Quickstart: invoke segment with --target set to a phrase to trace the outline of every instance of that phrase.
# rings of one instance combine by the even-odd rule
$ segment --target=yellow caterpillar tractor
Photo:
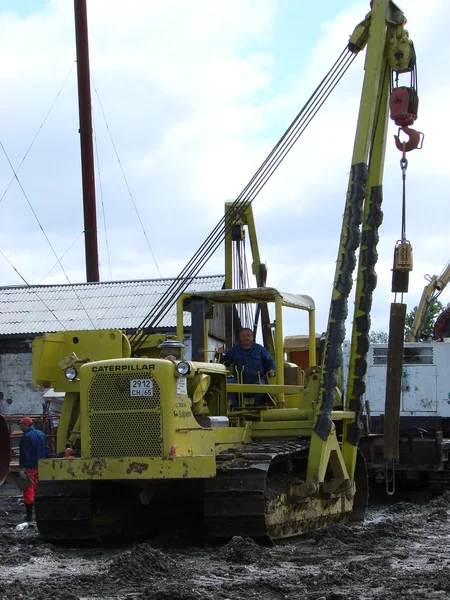
[[[128,338],[119,331],[65,331],[36,338],[33,345],[33,377],[35,385],[65,392],[57,443],[59,457],[40,461],[36,506],[37,525],[43,538],[102,538],[139,533],[152,534],[169,529],[195,526],[218,538],[239,535],[274,539],[291,536],[354,517],[362,519],[367,502],[367,475],[358,449],[371,300],[375,284],[376,245],[381,217],[381,187],[392,72],[413,72],[415,64],[413,47],[404,28],[406,18],[390,0],[374,0],[369,14],[351,36],[348,51],[352,56],[367,46],[364,82],[338,256],[323,362],[321,366],[315,365],[314,301],[308,296],[284,293],[266,286],[256,267],[258,287],[179,295],[177,303],[177,338],[182,341],[184,313],[191,312],[193,360],[150,358],[143,345],[134,352]],[[224,314],[233,314],[233,306],[254,304],[266,315],[271,304],[275,317],[272,349],[277,377],[266,384],[230,383],[225,365],[208,361],[207,343],[208,321],[214,309],[222,305]],[[310,367],[305,373],[297,371],[285,382],[282,317],[283,306],[309,313]],[[337,387],[347,306],[358,249],[360,253],[356,290],[355,313],[348,392],[343,396]],[[400,102],[410,114],[413,90],[406,87]],[[267,403],[255,406],[251,395],[264,393]],[[238,394],[238,406],[230,406],[229,393]],[[267,319],[264,337],[269,339]],[[415,139],[413,130],[408,131],[411,141]]]

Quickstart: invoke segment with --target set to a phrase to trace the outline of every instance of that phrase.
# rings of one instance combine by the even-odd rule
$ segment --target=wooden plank
[[[392,303],[390,311],[389,336],[385,405],[384,432],[384,458],[387,460],[399,460],[399,431],[402,377],[405,321],[406,315],[406,304],[400,303]]]

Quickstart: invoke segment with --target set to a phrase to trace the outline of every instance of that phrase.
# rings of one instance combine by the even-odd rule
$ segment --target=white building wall
[[[21,352],[16,354],[12,353],[0,354],[0,414],[42,414],[43,410],[42,401],[42,395],[47,390],[41,389],[35,389],[32,380],[31,352]]]
[[[32,379],[32,353],[23,351],[0,353],[0,414],[42,414],[43,410],[43,403],[42,398],[47,389],[35,389]],[[208,359],[212,360],[214,356],[214,350],[224,343],[210,335],[208,345]],[[192,354],[191,336],[187,335],[184,339],[185,347],[185,358],[190,361]]]

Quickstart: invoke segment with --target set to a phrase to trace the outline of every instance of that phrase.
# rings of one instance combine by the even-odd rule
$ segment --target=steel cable
[[[356,56],[348,51],[346,47],[283,135],[264,161],[250,181],[232,204],[227,216],[222,218],[178,276],[169,286],[166,293],[140,325],[139,332],[132,341],[132,348],[135,352],[140,346],[146,334],[146,329],[156,327],[168,312],[178,296],[184,291],[203,267],[205,263],[217,249],[232,226],[233,221],[237,220],[260,192],[326,100],[350,66]]]
[[[320,107],[348,68],[354,57],[347,55],[344,67],[341,72],[337,73],[325,89],[314,99],[313,94],[309,102],[313,106],[299,124],[298,117],[281,139],[288,140],[282,147],[280,141],[269,156],[273,156],[277,149],[281,147],[276,158],[258,181],[255,175],[252,180],[254,182],[252,193],[242,202],[244,191],[230,208],[235,210],[233,216],[236,220],[257,195],[279,165],[281,161],[315,115]],[[166,292],[166,302],[155,316],[152,326],[157,323],[158,318],[162,318],[166,314],[165,310],[169,309],[180,292],[176,291],[172,297],[168,297],[169,292],[173,290],[177,283],[182,283],[184,290],[203,266],[199,261],[208,253],[212,254],[222,241],[223,237],[227,232],[226,228],[220,237],[212,238],[213,232],[179,276],[172,284]],[[186,277],[186,271],[196,258],[197,264]],[[216,230],[224,226],[224,219],[217,225]],[[203,256],[198,257],[199,252],[204,249]],[[149,327],[148,320],[142,326]],[[145,336],[145,330],[140,336]],[[263,171],[261,166],[258,172]],[[304,127],[299,130],[299,125]],[[304,108],[299,115],[303,114]],[[324,78],[325,82],[329,77]],[[246,188],[250,188],[250,183]],[[204,246],[209,242],[209,246]],[[332,74],[333,69],[329,72]],[[266,159],[265,164],[269,161]]]
[[[156,326],[160,319],[165,316],[177,297],[190,283],[203,266],[205,257],[212,254],[221,243],[232,224],[233,220],[237,220],[267,182],[287,153],[303,132],[350,65],[355,56],[344,50],[327,75],[322,81],[313,94],[249,183],[230,208],[228,226],[224,226],[226,221],[224,216],[188,264],[170,286],[165,295],[165,299],[154,307],[153,314],[146,318],[141,326],[142,329]],[[133,348],[137,349],[137,343],[146,335],[144,330],[133,341]],[[268,169],[263,168],[269,163]],[[247,194],[247,199],[242,198]],[[276,158],[269,162],[272,157]],[[219,235],[214,236],[218,231]]]

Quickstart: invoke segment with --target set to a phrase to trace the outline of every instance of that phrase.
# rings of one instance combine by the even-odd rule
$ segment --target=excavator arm
[[[436,300],[447,285],[450,279],[450,260],[440,275],[426,275],[425,278],[429,283],[425,286],[419,303],[417,307],[414,319],[408,338],[408,342],[415,342],[419,341],[420,334],[429,310],[433,302]]]

